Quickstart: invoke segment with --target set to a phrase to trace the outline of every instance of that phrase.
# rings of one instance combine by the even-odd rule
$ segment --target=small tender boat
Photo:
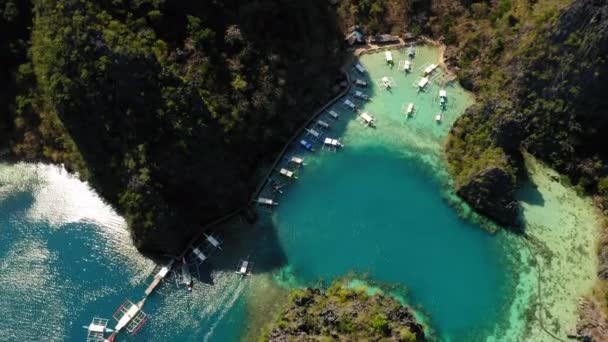
[[[437,114],[435,117],[435,121],[438,123],[440,123],[442,119],[442,118],[441,114]]]
[[[200,249],[199,247],[193,247],[192,250],[192,254],[198,259],[200,264],[204,263],[206,261],[207,257]]]
[[[355,68],[359,73],[363,74],[367,71],[358,63],[356,65],[355,63]]]
[[[300,140],[300,145],[305,149],[309,151],[314,152],[314,150],[313,145],[309,142],[305,140]]]
[[[247,259],[240,259],[239,264],[235,273],[239,274],[242,277],[251,275],[251,270],[253,266],[253,263],[249,261],[249,257],[245,258]]]
[[[413,46],[409,46],[408,51],[408,56],[410,57],[414,57],[415,55],[415,47]]]
[[[385,53],[387,64],[391,64],[393,63],[393,59],[392,54],[390,51],[386,51]]]
[[[307,133],[313,137],[313,138],[318,139],[320,137],[320,133],[314,129],[306,128]]]
[[[182,284],[186,285],[188,291],[191,292],[192,290],[193,284],[192,279],[189,268],[186,262],[185,258],[182,258],[181,275],[182,273]]]
[[[278,203],[271,199],[265,198],[260,197],[255,201],[259,204],[265,205],[270,207],[271,206],[278,206]]]
[[[354,97],[357,98],[362,99],[360,100],[365,100],[365,101],[369,100],[369,96],[360,91],[356,91],[354,94]]]
[[[405,60],[404,63],[403,70],[406,72],[410,72],[411,70],[411,62],[409,60]]]
[[[271,178],[269,178],[269,181],[271,185],[272,189],[273,192],[277,192],[281,194],[283,193],[281,189],[285,186],[286,186],[286,184],[282,184],[278,182]]]
[[[390,89],[391,87],[391,82],[388,77],[384,76],[381,81],[382,81],[382,83],[385,87],[386,89]]]

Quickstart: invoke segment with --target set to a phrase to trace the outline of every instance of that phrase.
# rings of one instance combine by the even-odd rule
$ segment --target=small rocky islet
[[[310,288],[292,290],[289,296],[288,303],[277,319],[272,323],[260,337],[259,341],[277,342],[296,341],[397,341],[411,342],[427,340],[425,334],[423,325],[417,321],[412,310],[400,303],[397,299],[380,293],[368,294],[366,287],[351,288],[344,281],[335,281],[328,289]]]

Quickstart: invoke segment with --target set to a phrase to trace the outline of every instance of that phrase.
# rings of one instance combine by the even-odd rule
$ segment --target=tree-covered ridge
[[[12,115],[15,125],[12,149],[18,155],[62,162],[85,178],[126,216],[138,247],[147,252],[165,253],[180,249],[197,226],[246,203],[256,184],[258,170],[275,155],[290,135],[316,107],[329,97],[342,58],[342,36],[338,30],[334,13],[325,1],[199,1],[195,2],[150,0],[128,1],[43,0],[34,2],[29,60],[15,71],[21,89]]]

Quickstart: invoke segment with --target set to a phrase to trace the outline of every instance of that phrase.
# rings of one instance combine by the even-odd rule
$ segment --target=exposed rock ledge
[[[606,341],[606,337],[608,337],[608,322],[599,304],[592,300],[582,300],[579,304],[580,317],[577,322],[576,333],[569,336],[583,341],[596,342]]]
[[[518,227],[518,205],[514,198],[515,188],[510,174],[506,171],[498,167],[492,167],[483,170],[472,175],[462,185],[456,189],[456,193],[474,208],[478,212],[493,219],[498,223],[505,226]]]

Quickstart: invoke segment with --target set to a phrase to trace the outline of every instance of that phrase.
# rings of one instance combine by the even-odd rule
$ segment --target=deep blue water
[[[58,167],[29,165],[13,167],[25,172],[6,176],[11,167],[2,166],[0,178],[3,182],[0,195],[0,341],[85,341],[86,333],[82,326],[87,325],[94,316],[111,318],[112,314],[125,299],[140,300],[150,276],[155,270],[154,264],[137,253],[133,248],[122,219],[108,207],[85,185],[72,177],[61,173]],[[150,314],[150,319],[138,335],[132,336],[121,332],[117,341],[235,341],[241,336],[246,308],[243,299],[249,283],[240,281],[232,271],[221,270],[208,265],[207,283],[197,282],[192,294],[177,286],[171,277],[145,302],[144,311]],[[23,183],[25,188],[14,190],[6,187],[13,183]]]

